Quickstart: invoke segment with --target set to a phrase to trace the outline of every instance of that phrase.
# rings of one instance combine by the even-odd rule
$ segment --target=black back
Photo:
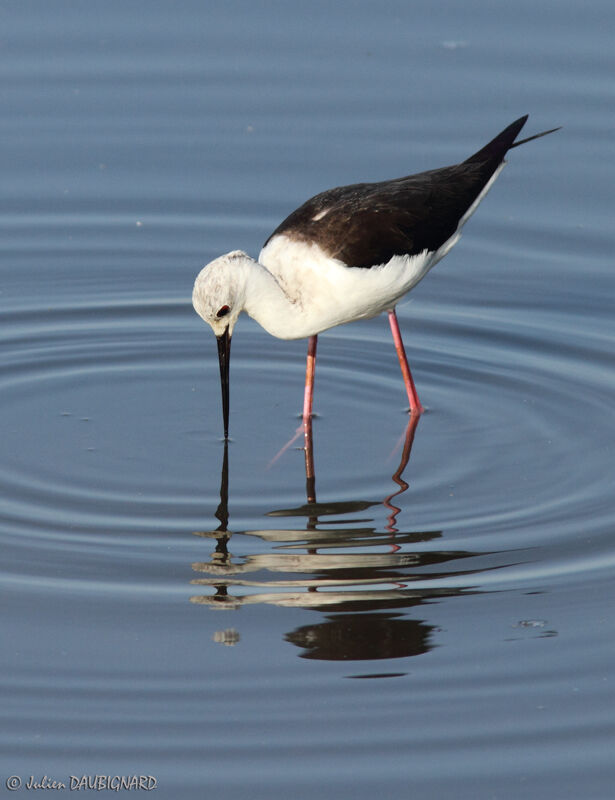
[[[275,230],[265,244],[280,233],[294,240],[317,243],[326,253],[350,266],[367,268],[388,262],[394,255],[417,254],[425,250],[434,252],[454,234],[460,220],[478,196],[504,158],[527,119],[527,115],[513,123],[474,155],[459,164],[383,182],[355,184],[328,190],[313,197],[288,216]],[[313,219],[322,212],[327,212],[319,219]]]

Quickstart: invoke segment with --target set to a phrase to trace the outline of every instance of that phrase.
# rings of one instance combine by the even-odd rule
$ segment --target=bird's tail
[[[516,141],[511,145],[509,149],[513,148],[531,141],[535,139],[539,138],[560,130],[562,126],[558,126],[558,127],[542,132],[536,134],[518,141]]]
[[[480,150],[468,158],[464,163],[475,162],[473,163],[490,164],[494,171],[504,158],[508,150],[535,139],[546,135],[560,129],[556,128],[542,132],[518,141],[514,141],[529,117],[525,115],[511,124]]]

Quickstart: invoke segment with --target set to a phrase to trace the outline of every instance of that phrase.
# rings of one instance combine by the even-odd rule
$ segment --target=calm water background
[[[10,775],[70,781],[68,776],[152,774],[160,797],[283,798],[290,797],[611,798],[615,771],[613,586],[615,577],[613,237],[615,8],[612,2],[309,2],[19,1],[0,6],[1,311],[0,406],[4,446],[0,474],[2,612],[2,785]],[[406,431],[405,396],[385,318],[339,328],[320,338],[314,434],[317,503],[307,504],[303,452],[293,448],[271,461],[297,427],[306,343],[274,341],[247,318],[239,323],[233,345],[230,449],[225,471],[215,340],[190,308],[191,282],[202,265],[220,253],[240,247],[254,255],[277,222],[311,194],[338,184],[388,178],[462,160],[522,113],[530,112],[527,133],[563,124],[562,132],[511,152],[509,165],[452,252],[399,310],[422,402],[429,408],[415,431]]]

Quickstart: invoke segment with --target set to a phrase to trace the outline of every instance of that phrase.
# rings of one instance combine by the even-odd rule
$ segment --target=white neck
[[[303,308],[300,302],[289,297],[276,278],[268,269],[258,262],[250,258],[246,260],[245,279],[245,297],[243,309],[269,333],[277,338],[286,339],[293,339],[304,338],[316,332],[303,312]]]

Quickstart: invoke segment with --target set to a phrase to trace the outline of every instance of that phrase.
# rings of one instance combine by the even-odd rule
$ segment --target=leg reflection
[[[411,414],[406,428],[401,459],[398,467],[391,479],[401,488],[388,496],[383,501],[383,505],[391,511],[386,530],[392,533],[397,533],[396,518],[402,509],[392,504],[392,499],[408,490],[409,484],[401,478],[408,464],[416,431],[421,416],[417,414]],[[310,417],[303,423],[307,504],[316,504],[315,470],[314,463],[312,427],[312,421]]]
[[[307,503],[316,503],[315,475],[313,449],[312,426],[312,420],[309,416],[304,422],[304,446],[305,460],[306,482],[306,493]]]
[[[396,526],[396,519],[401,510],[400,508],[392,504],[392,499],[403,493],[409,488],[409,484],[403,480],[402,475],[409,461],[415,434],[420,418],[419,414],[412,414],[410,416],[406,430],[403,450],[401,460],[398,468],[391,478],[400,488],[395,492],[385,498],[383,505],[391,511],[386,529],[392,533],[396,533],[398,529]]]

